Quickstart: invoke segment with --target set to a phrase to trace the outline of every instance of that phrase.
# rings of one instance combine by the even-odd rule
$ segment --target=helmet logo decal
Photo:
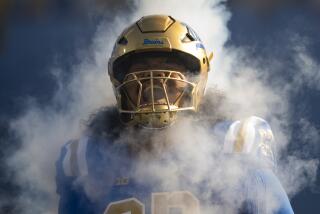
[[[165,42],[161,39],[144,39],[143,44],[144,45],[163,45],[164,43]]]

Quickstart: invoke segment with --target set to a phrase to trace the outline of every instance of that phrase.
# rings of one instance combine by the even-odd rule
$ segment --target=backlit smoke
[[[58,156],[61,146],[70,139],[79,137],[85,128],[84,121],[88,119],[90,114],[102,107],[115,104],[112,89],[106,73],[107,65],[107,58],[111,53],[113,44],[119,34],[130,22],[132,23],[142,16],[153,14],[168,14],[188,24],[199,34],[208,52],[213,51],[214,55],[208,85],[208,92],[218,89],[224,93],[227,99],[223,107],[225,117],[243,119],[249,116],[254,115],[264,118],[270,123],[276,138],[277,146],[276,154],[279,161],[278,175],[287,192],[292,196],[315,180],[319,160],[302,159],[298,151],[296,155],[287,156],[286,149],[292,135],[290,125],[292,118],[290,111],[290,105],[289,94],[306,84],[318,90],[319,66],[308,54],[303,45],[293,40],[292,44],[298,46],[294,54],[296,61],[291,63],[301,64],[300,70],[295,71],[296,78],[291,82],[271,82],[270,78],[273,68],[271,64],[268,68],[259,66],[259,61],[249,58],[244,50],[234,47],[225,48],[225,44],[229,37],[227,22],[231,18],[231,14],[220,1],[173,1],[166,1],[162,0],[152,1],[143,0],[136,2],[138,10],[126,17],[116,17],[113,23],[103,22],[99,25],[90,47],[86,50],[88,57],[83,59],[81,63],[74,65],[74,74],[69,83],[62,82],[59,75],[64,71],[58,68],[53,68],[52,73],[57,79],[59,87],[53,99],[53,105],[40,108],[35,102],[26,101],[28,109],[24,115],[11,123],[12,127],[23,143],[21,148],[13,157],[8,160],[9,165],[17,171],[16,181],[24,191],[15,203],[23,213],[57,213],[58,197],[55,192],[55,169],[54,164]],[[219,154],[223,142],[217,142],[206,126],[193,125],[190,118],[184,118],[172,128],[155,134],[151,140],[160,145],[164,135],[167,142],[172,143],[172,153],[176,156],[174,161],[166,165],[158,165],[152,162],[142,162],[149,155],[143,155],[135,176],[139,179],[149,176],[163,186],[173,189],[180,187],[179,176],[189,177],[188,182],[195,184],[208,179],[213,190],[219,192],[221,198],[229,198],[229,204],[205,207],[209,214],[212,210],[227,213],[231,213],[241,205],[233,203],[235,199],[231,187],[245,174],[237,168],[237,161],[233,158],[221,160]],[[301,122],[306,128],[301,135],[307,150],[319,142],[319,133],[307,119],[302,118]],[[211,190],[201,193],[209,195]],[[194,188],[195,193],[201,191]],[[215,114],[214,108],[211,114]],[[188,174],[188,168],[192,174]],[[124,135],[122,139],[127,139]]]

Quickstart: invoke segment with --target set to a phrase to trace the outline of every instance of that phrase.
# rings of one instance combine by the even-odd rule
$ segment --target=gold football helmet
[[[113,87],[122,121],[128,124],[137,124],[144,127],[157,128],[161,128],[171,124],[176,120],[177,112],[184,111],[197,111],[204,93],[209,67],[209,62],[212,58],[212,54],[208,57],[205,49],[200,39],[193,29],[187,25],[167,15],[152,15],[145,16],[124,30],[117,40],[108,64],[108,71]]]

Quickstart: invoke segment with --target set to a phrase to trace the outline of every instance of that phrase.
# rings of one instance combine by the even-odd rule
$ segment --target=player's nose
[[[165,73],[164,72],[154,71],[152,72],[147,72],[145,75],[145,77],[149,77],[151,79],[147,81],[146,81],[143,86],[143,91],[142,97],[143,101],[148,102],[152,102],[152,98],[156,103],[157,100],[161,100],[165,98],[164,87],[163,82],[164,84],[164,80],[163,77],[165,77]]]

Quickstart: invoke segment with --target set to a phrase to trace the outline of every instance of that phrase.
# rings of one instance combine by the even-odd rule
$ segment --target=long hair
[[[109,107],[103,107],[99,109],[90,115],[88,120],[86,121],[87,129],[88,132],[93,135],[96,136],[112,139],[113,140],[119,137],[121,131],[124,127],[120,120],[119,113],[116,107],[115,106]]]

